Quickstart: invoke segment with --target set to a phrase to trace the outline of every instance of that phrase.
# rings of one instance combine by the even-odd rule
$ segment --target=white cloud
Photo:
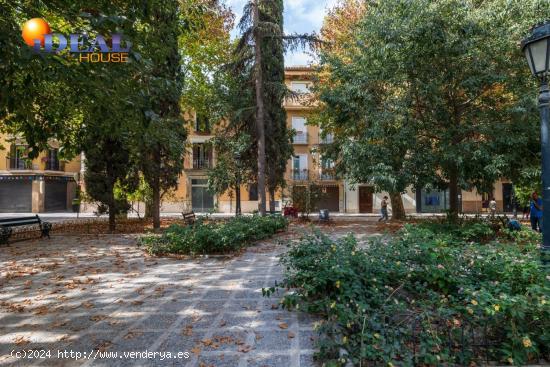
[[[284,22],[285,32],[290,33],[306,33],[319,32],[325,15],[328,9],[334,6],[339,0],[284,0],[285,11],[284,14]],[[295,52],[286,54],[285,59],[287,66],[298,65],[306,65],[312,61],[312,58],[304,52]],[[239,20],[244,6],[248,0],[226,0],[226,4],[231,7],[236,15],[236,23]],[[235,37],[238,34],[237,29],[232,32]]]

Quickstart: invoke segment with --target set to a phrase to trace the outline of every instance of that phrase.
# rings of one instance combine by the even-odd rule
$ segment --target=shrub
[[[140,238],[140,245],[144,246],[147,252],[154,255],[175,254],[197,255],[202,254],[223,254],[236,251],[255,241],[267,238],[287,227],[287,221],[284,217],[277,215],[262,217],[254,215],[237,217],[224,222],[207,221],[199,219],[195,224],[190,226],[172,225],[161,235],[150,235]]]
[[[515,364],[520,364],[543,357],[548,358],[550,342],[550,306],[548,298],[550,291],[547,276],[539,262],[536,245],[492,242],[484,244],[473,242],[474,234],[489,235],[487,228],[477,225],[465,228],[430,225],[407,226],[387,243],[376,241],[370,243],[367,249],[359,249],[354,237],[350,236],[334,241],[319,233],[306,237],[292,247],[282,260],[286,271],[282,286],[293,290],[281,300],[285,308],[302,308],[306,311],[321,315],[323,320],[318,329],[321,335],[318,356],[330,366],[344,365],[350,361],[354,365],[417,365],[469,365],[484,359]],[[277,286],[263,291],[268,295],[275,291]],[[528,234],[523,234],[522,240],[533,238]]]

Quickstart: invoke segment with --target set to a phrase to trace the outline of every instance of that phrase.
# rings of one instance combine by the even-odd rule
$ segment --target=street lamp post
[[[548,264],[550,260],[550,91],[548,87],[550,56],[550,20],[533,27],[530,35],[522,42],[521,46],[533,75],[539,79],[541,83],[539,98],[539,105],[541,116],[541,149],[542,155],[543,213],[542,224],[543,240],[541,250],[541,258],[544,265]]]

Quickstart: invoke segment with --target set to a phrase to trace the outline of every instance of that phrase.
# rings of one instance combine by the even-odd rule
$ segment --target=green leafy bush
[[[233,252],[245,247],[255,241],[267,238],[280,231],[286,229],[288,224],[286,219],[280,215],[276,215],[263,217],[254,215],[237,217],[224,222],[198,220],[195,224],[190,226],[172,225],[161,235],[149,235],[141,238],[140,242],[150,254],[158,255],[167,254],[186,254],[190,255],[209,254],[223,254]]]
[[[467,365],[487,359],[512,364],[521,364],[540,358],[548,358],[550,342],[550,288],[547,274],[539,263],[538,252],[534,243],[517,245],[513,242],[492,242],[481,244],[474,242],[475,235],[492,236],[484,226],[479,224],[463,227],[428,225],[408,225],[387,243],[375,240],[365,249],[358,248],[355,238],[351,236],[335,241],[319,233],[303,238],[300,243],[293,245],[281,261],[285,267],[285,277],[281,286],[293,290],[281,300],[285,308],[298,308],[320,315],[323,320],[317,328],[321,335],[318,356],[329,366],[339,366],[350,362],[354,365],[428,365],[437,366],[453,364]],[[534,239],[527,230],[516,235],[527,241]],[[270,295],[277,286],[263,291]]]

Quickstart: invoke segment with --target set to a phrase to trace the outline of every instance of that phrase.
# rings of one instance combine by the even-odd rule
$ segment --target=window
[[[203,144],[193,144],[193,169],[204,169],[212,167],[212,151],[210,146]]]
[[[308,175],[308,168],[307,170],[308,162],[308,155],[306,154],[299,154],[301,155],[294,156],[293,159],[292,167],[293,171],[293,179],[296,180],[306,180]]]
[[[252,201],[257,201],[258,199],[258,188],[256,183],[252,183],[254,184],[249,184],[248,191],[249,189],[249,200]]]
[[[304,117],[293,116],[295,117],[292,117],[292,128],[296,131],[296,135],[294,137],[294,143],[297,144],[306,144],[308,139],[307,138],[307,129],[306,125],[308,120]]]
[[[198,113],[196,114],[195,127],[195,132],[204,133],[209,133],[210,131],[210,123],[209,119],[207,115],[203,113]]]
[[[298,134],[303,133],[305,133],[307,131],[306,127],[307,119],[304,117],[293,116],[292,119],[292,128],[297,131]]]
[[[307,82],[292,82],[291,85],[291,90],[296,93],[302,94],[306,94],[310,93],[309,87],[309,83]]]
[[[12,144],[10,148],[10,156],[9,169],[21,170],[28,169],[30,164],[27,159],[27,146],[23,145]]]
[[[51,149],[48,151],[48,155],[46,163],[46,170],[56,171],[60,171],[61,166],[58,157],[58,149]]]

